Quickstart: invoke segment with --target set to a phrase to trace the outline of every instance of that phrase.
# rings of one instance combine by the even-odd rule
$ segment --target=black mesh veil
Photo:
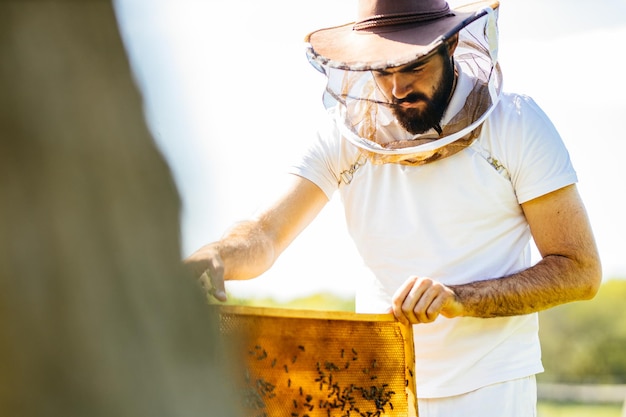
[[[478,136],[481,124],[497,104],[502,90],[502,75],[497,59],[498,48],[497,9],[487,7],[478,11],[460,25],[433,42],[429,50],[434,51],[458,33],[459,37],[458,44],[453,56],[456,70],[464,81],[463,104],[456,114],[445,114],[439,129],[416,135],[408,132],[395,117],[388,101],[378,86],[375,77],[375,72],[392,67],[399,67],[428,57],[431,53],[400,62],[369,65],[353,65],[328,60],[316,54],[309,44],[306,52],[310,63],[327,77],[327,84],[323,98],[324,104],[336,119],[341,133],[346,139],[358,147],[374,163],[390,162],[412,164],[427,163],[453,154],[467,146]]]

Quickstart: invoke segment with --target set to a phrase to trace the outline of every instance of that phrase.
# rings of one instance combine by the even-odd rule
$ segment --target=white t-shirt
[[[367,163],[356,170],[350,183],[341,182],[341,175],[358,159],[358,149],[340,136],[332,120],[319,132],[317,140],[291,172],[318,184],[330,199],[338,189],[344,206],[348,229],[365,264],[373,273],[359,282],[356,294],[357,312],[380,313],[389,310],[393,293],[410,275],[427,276],[448,284],[459,284],[505,276],[531,267],[530,232],[520,204],[578,181],[568,153],[557,131],[542,111],[529,97],[505,94],[484,124],[479,138],[469,147],[447,158],[421,166]],[[440,317],[433,323],[414,325],[416,362],[415,371],[418,397],[433,398],[457,395],[491,384],[542,372],[537,313],[521,316],[484,319],[466,317],[451,319]],[[465,101],[455,93],[450,109]]]

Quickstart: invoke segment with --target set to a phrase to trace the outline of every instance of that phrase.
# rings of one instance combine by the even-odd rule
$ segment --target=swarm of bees
[[[236,306],[220,308],[220,332],[230,344],[235,368],[232,381],[239,391],[245,417],[417,417],[417,408],[413,370],[414,364],[414,347],[411,327],[402,325],[387,315],[329,314],[318,314],[305,311],[288,312],[284,310],[260,309]]]
[[[244,386],[242,390],[243,403],[248,410],[254,410],[254,417],[268,417],[278,415],[290,417],[312,417],[316,416],[339,417],[382,417],[394,410],[393,400],[397,393],[386,383],[379,381],[377,359],[360,360],[357,350],[353,348],[328,354],[333,360],[320,360],[319,355],[307,355],[305,346],[299,345],[288,361],[281,361],[260,345],[256,345],[248,351],[250,366],[244,369]],[[307,363],[314,364],[313,371],[293,366],[302,361],[305,356]],[[271,412],[277,407],[281,408],[281,412]]]

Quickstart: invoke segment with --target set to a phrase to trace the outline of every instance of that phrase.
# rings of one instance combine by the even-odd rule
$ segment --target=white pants
[[[535,375],[529,377],[513,380],[484,387],[468,393],[456,396],[440,398],[420,399],[418,391],[418,401],[419,417],[536,417],[537,389]]]

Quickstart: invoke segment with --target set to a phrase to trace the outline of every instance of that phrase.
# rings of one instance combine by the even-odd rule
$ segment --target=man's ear
[[[448,46],[449,55],[452,56],[455,50],[458,45],[459,38],[459,34],[457,33],[450,38],[446,41],[446,42]]]

